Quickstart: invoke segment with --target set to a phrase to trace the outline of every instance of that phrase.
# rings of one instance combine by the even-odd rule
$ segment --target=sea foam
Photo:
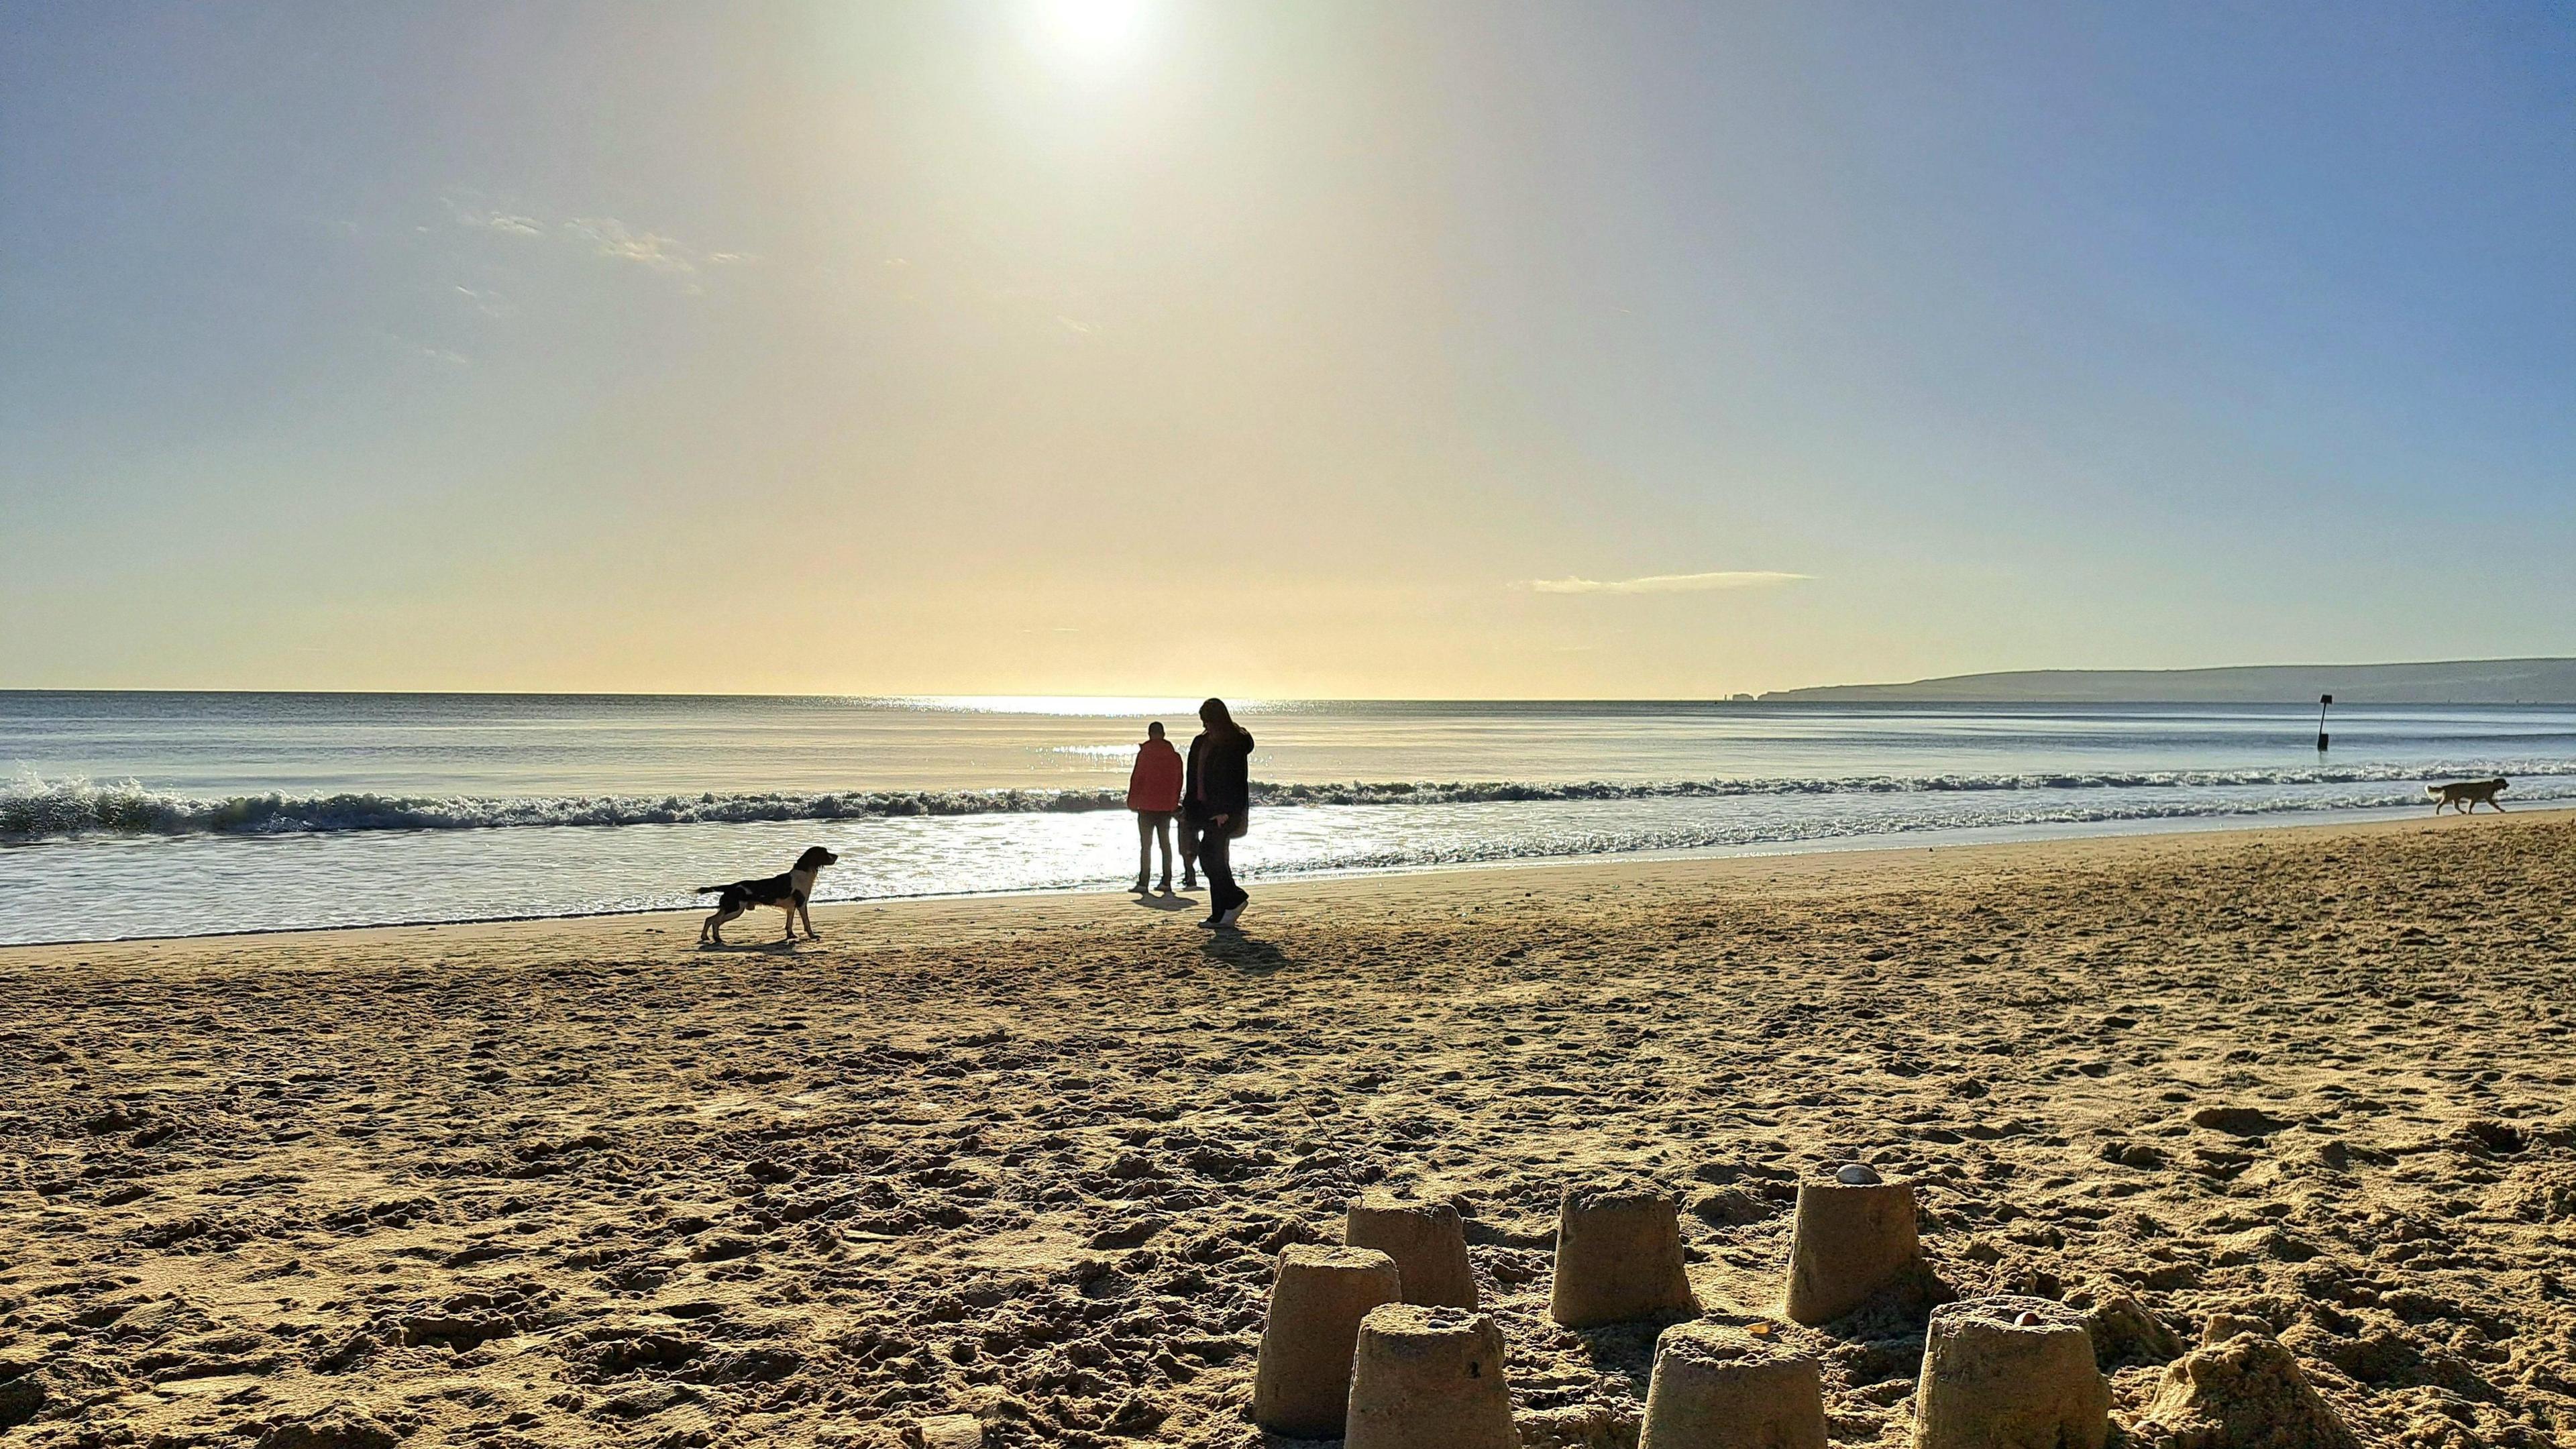
[[[134,780],[102,785],[77,777],[49,781],[23,770],[0,794],[0,839],[23,841],[102,834],[137,836],[323,834],[376,831],[770,822],[1107,811],[1124,808],[1124,790],[1098,788],[474,797],[412,797],[367,793],[206,797],[150,789]],[[2576,761],[2460,761],[2456,768],[2382,767],[1844,776],[1649,782],[1551,782],[1525,781],[1277,783],[1255,785],[1255,803],[1274,807],[1499,804],[1745,797],[2116,790],[2184,790],[2303,785],[2408,785],[2435,778],[2576,776]],[[2405,803],[2421,797],[2393,788],[2382,804]],[[2214,800],[2181,813],[2227,813]]]

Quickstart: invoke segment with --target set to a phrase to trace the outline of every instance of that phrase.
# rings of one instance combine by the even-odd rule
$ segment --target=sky
[[[0,687],[1680,698],[1982,670],[2576,655],[2576,11],[2564,5],[1591,4],[1040,0],[953,3],[0,4]]]

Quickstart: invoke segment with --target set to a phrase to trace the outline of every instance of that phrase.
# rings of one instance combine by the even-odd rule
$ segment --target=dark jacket
[[[1227,838],[1240,838],[1248,829],[1249,806],[1248,758],[1254,746],[1253,736],[1238,727],[1234,740],[1220,742],[1204,731],[1193,739],[1188,757],[1187,778],[1183,806],[1190,821],[1203,827],[1216,815],[1228,815]]]

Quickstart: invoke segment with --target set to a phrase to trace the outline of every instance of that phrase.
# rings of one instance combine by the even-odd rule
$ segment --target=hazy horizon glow
[[[991,0],[987,3],[55,5],[0,5],[0,685],[1203,698],[1679,698],[1996,670],[2576,655],[2576,15],[2562,6],[1942,7]]]

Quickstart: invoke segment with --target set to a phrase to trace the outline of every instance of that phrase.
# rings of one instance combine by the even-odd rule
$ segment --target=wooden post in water
[[[2320,711],[2318,732],[2316,738],[2316,748],[2321,754],[2329,749],[2329,736],[2325,728],[2327,707],[2332,705],[2334,698],[2331,692],[2320,696]]]

